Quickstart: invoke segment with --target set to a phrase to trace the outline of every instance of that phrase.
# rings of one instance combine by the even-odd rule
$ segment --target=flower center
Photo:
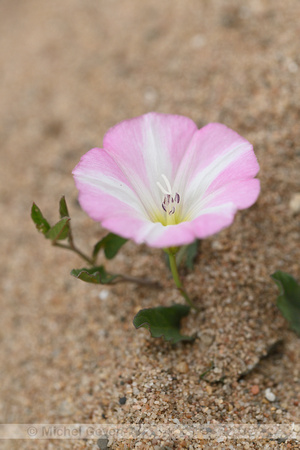
[[[157,185],[161,191],[164,195],[163,200],[161,206],[163,210],[166,214],[170,216],[175,214],[176,210],[176,206],[180,203],[180,195],[177,193],[173,194],[171,186],[169,181],[165,174],[161,175],[165,183],[166,187],[163,187],[160,182],[157,182]]]

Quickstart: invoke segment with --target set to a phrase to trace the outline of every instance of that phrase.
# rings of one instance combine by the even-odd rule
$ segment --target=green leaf
[[[200,242],[200,240],[195,240],[194,242],[186,247],[185,256],[185,263],[186,267],[190,270],[193,270],[196,257],[198,253]]]
[[[35,203],[33,203],[31,211],[31,217],[36,226],[37,230],[42,233],[45,235],[50,228],[50,226],[48,222],[44,217],[42,213],[38,207]]]
[[[300,286],[294,278],[290,274],[280,271],[278,271],[271,275],[271,276],[279,288],[280,294],[277,299],[277,306],[285,318],[289,323],[292,330],[294,330],[300,337]]]
[[[89,283],[100,284],[110,284],[120,275],[112,275],[107,273],[104,267],[105,266],[99,266],[95,267],[89,268],[74,269],[71,271],[71,275],[81,280]]]
[[[59,210],[60,218],[62,219],[66,217],[70,217],[69,214],[65,198],[65,196],[62,196],[59,203]],[[63,237],[59,238],[61,239],[64,239],[70,236],[70,223],[69,221],[66,225],[66,229],[64,230]]]
[[[176,304],[170,307],[159,307],[144,309],[138,312],[133,321],[135,328],[143,327],[148,329],[153,337],[159,337],[163,336],[166,341],[169,341],[175,344],[180,341],[189,341],[194,340],[194,337],[180,334],[180,323],[182,318],[188,315],[190,308],[186,305]]]
[[[94,246],[93,254],[93,258],[97,258],[96,257],[102,247],[104,250],[105,255],[107,259],[113,259],[116,255],[120,249],[127,241],[127,239],[121,237],[115,234],[111,233],[109,233]]]
[[[46,238],[51,240],[54,241],[66,239],[68,236],[69,231],[68,224],[69,220],[70,222],[70,217],[66,217],[62,219],[52,227],[49,229],[45,235]]]
[[[59,210],[60,218],[69,217],[70,217],[69,214],[65,198],[65,196],[62,196],[59,203]]]

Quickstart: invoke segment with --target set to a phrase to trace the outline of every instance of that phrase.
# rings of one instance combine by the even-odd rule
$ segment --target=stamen
[[[161,175],[165,183],[166,187],[163,187],[160,182],[157,182],[157,185],[161,191],[164,195],[164,197],[161,205],[164,212],[171,216],[171,215],[175,214],[176,210],[175,205],[180,203],[180,196],[177,192],[173,197],[171,185],[166,175],[162,174]]]
[[[179,204],[180,202],[180,195],[177,193],[176,192],[174,199],[175,202]]]
[[[169,191],[168,193],[171,195],[172,193],[172,191],[170,183],[167,177],[163,174],[161,175],[164,180]]]

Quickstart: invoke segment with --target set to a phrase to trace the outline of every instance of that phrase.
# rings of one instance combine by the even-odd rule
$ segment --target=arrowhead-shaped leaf
[[[69,230],[68,223],[71,219],[68,217],[66,217],[62,219],[47,231],[45,235],[46,238],[51,240],[54,241],[66,239],[68,236]]]
[[[47,233],[50,228],[50,226],[48,222],[44,217],[42,213],[38,207],[35,203],[33,203],[31,211],[31,217],[36,226],[37,230],[42,233],[45,234]]]
[[[109,234],[99,241],[95,246],[93,252],[93,258],[97,258],[96,257],[102,247],[104,249],[105,257],[108,259],[113,259],[116,255],[120,249],[127,241],[127,239],[121,237],[115,234],[111,233],[109,233]]]
[[[70,217],[67,206],[65,198],[65,196],[62,196],[59,203],[59,210],[60,218],[69,217]]]
[[[71,270],[71,275],[81,280],[89,283],[100,284],[110,284],[120,275],[112,275],[107,273],[104,267],[105,266],[98,266],[98,267],[75,269]]]
[[[291,328],[300,336],[300,286],[294,278],[290,274],[280,271],[278,271],[271,275],[272,279],[273,278],[280,290],[280,294],[277,299],[277,305],[282,314],[289,323]]]
[[[165,340],[174,343],[174,344],[180,341],[189,341],[194,340],[194,337],[180,334],[180,323],[182,318],[188,315],[190,308],[186,305],[176,304],[170,307],[159,307],[144,309],[138,312],[133,321],[135,328],[143,327],[148,329],[153,337],[164,337]]]
[[[70,217],[69,214],[65,198],[65,196],[62,196],[59,203],[59,210],[60,218],[62,219],[68,217]],[[70,236],[70,222],[69,220],[64,231],[63,235],[64,236],[59,239],[64,239]]]

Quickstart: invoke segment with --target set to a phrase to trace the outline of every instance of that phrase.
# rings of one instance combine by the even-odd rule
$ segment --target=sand
[[[211,0],[147,0],[70,0],[45,2],[2,0],[0,7],[1,40],[0,59],[2,69],[0,127],[2,162],[0,167],[1,219],[1,315],[0,319],[1,423],[176,424],[191,425],[244,424],[291,424],[300,422],[299,403],[300,340],[289,328],[276,307],[277,288],[269,276],[276,270],[287,271],[300,281],[299,213],[291,200],[299,192],[300,146],[300,82],[299,29],[300,3],[295,0],[254,0],[250,2]],[[252,208],[238,213],[232,226],[202,243],[194,271],[182,273],[186,287],[201,309],[200,314],[192,314],[184,321],[183,332],[197,334],[194,343],[173,346],[160,339],[152,339],[146,329],[135,330],[131,321],[139,309],[182,301],[166,269],[162,251],[128,242],[107,269],[159,280],[163,287],[160,291],[128,284],[102,288],[84,283],[69,276],[70,270],[84,265],[76,255],[53,247],[35,229],[30,218],[31,205],[34,200],[53,224],[57,220],[58,199],[64,194],[68,201],[76,243],[87,252],[105,232],[80,209],[71,172],[82,154],[101,143],[107,129],[120,121],[150,111],[189,115],[200,127],[210,122],[223,122],[253,143],[260,164],[261,196]],[[141,435],[137,439],[79,440],[2,441],[3,448],[79,449],[176,448],[300,448],[296,440],[252,439],[221,440],[209,439],[144,439]],[[267,388],[276,396],[275,401],[268,401]]]

